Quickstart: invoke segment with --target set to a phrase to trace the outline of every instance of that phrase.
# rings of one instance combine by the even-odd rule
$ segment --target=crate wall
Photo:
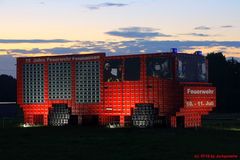
[[[106,57],[104,54],[92,54],[95,55],[100,55],[99,59],[92,60],[66,61],[60,63],[58,62],[28,62],[23,58],[19,58],[17,62],[17,75],[18,79],[17,84],[18,103],[25,109],[26,121],[33,123],[33,114],[44,114],[44,124],[48,123],[48,112],[52,107],[53,104],[67,104],[70,109],[71,107],[72,114],[81,116],[86,115],[99,115],[99,117],[110,116],[116,116],[120,118],[121,124],[125,116],[131,116],[131,110],[134,109],[137,103],[153,103],[155,108],[159,109],[158,116],[167,116],[174,123],[171,117],[183,115],[190,118],[185,119],[197,119],[190,116],[193,113],[198,112],[202,115],[207,113],[212,110],[212,107],[205,107],[201,109],[186,109],[184,106],[184,99],[183,84],[177,81],[176,72],[176,56],[172,54],[157,54],[150,54]],[[140,57],[140,80],[136,81],[105,82],[104,81],[104,62],[107,60],[120,60],[124,61],[129,58],[135,58]],[[23,66],[26,64],[30,64],[43,65],[43,78],[44,84],[43,88],[44,102],[40,105],[36,103],[27,104],[23,102],[24,98],[23,79]],[[172,77],[166,79],[147,76],[147,68],[146,64],[149,57],[169,57],[172,61]],[[53,78],[59,76],[58,81],[69,87],[61,89],[68,92],[63,95],[68,96],[62,98],[60,94],[58,98],[52,98],[52,90],[55,88],[52,86]],[[54,63],[59,68],[55,71],[61,72],[64,68],[64,64],[67,69],[66,75],[55,75],[51,68]],[[199,86],[208,84],[195,83],[191,85]],[[199,97],[199,99],[203,99],[205,100],[210,97]],[[122,69],[123,74],[122,79],[124,78],[124,65]],[[87,69],[86,77],[83,69]],[[64,81],[64,77],[68,77],[66,82]],[[191,127],[190,121],[192,120],[188,120],[187,122]],[[198,97],[191,97],[194,99],[198,100]],[[85,92],[87,97],[84,98]],[[65,57],[72,57],[70,56],[62,56]],[[81,78],[87,78],[84,80]],[[107,121],[112,121],[108,119]]]

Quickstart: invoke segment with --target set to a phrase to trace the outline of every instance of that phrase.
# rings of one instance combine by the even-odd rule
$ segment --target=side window
[[[208,78],[207,75],[207,71],[205,59],[201,59],[203,60],[199,60],[197,64],[198,66],[198,81],[202,81],[207,82]]]
[[[105,62],[104,67],[104,81],[107,82],[112,82],[116,81],[114,82],[122,81],[122,70],[123,66],[122,64],[122,60],[109,60]]]
[[[140,80],[140,58],[129,58],[127,59],[126,59],[124,64],[125,68],[124,80],[129,81],[133,81]]]
[[[150,57],[152,58],[147,58],[147,76],[149,76],[161,78],[172,78],[172,68],[171,59],[167,57]]]
[[[207,72],[205,59],[204,57],[196,56],[183,56],[179,55],[177,61],[177,76],[179,81],[183,81],[190,82],[190,81],[195,82],[206,82],[208,78],[207,77]]]

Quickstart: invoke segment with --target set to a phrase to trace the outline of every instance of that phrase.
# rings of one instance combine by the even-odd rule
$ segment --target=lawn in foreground
[[[62,160],[64,159],[69,160],[78,159],[84,160],[95,159],[99,160],[106,159],[120,160],[135,159],[139,160],[180,159],[193,159],[194,154],[240,154],[240,131],[232,131],[208,129],[136,129],[132,128],[114,129],[87,127],[61,127],[57,128],[43,127],[39,128],[23,128],[1,129],[0,132],[0,160],[13,159],[18,160],[22,159],[31,160],[44,160],[51,159]]]

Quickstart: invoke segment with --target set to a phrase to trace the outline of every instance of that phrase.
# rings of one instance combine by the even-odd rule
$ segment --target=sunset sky
[[[15,57],[24,56],[54,55],[59,54],[82,54],[94,52],[105,52],[109,55],[130,54],[169,51],[170,48],[174,47],[178,48],[180,52],[192,53],[197,50],[201,50],[205,53],[222,51],[226,57],[236,57],[240,58],[240,0],[105,0],[4,0],[0,0],[0,74],[10,74],[15,76]]]

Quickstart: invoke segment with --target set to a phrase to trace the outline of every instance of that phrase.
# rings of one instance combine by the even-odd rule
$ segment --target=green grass
[[[29,160],[55,160],[76,160],[74,159],[85,160],[95,159],[98,160],[105,160],[109,159],[114,160],[123,160],[134,159],[138,160],[181,159],[193,159],[193,154],[240,154],[240,131],[217,130],[213,129],[136,129],[132,128],[116,129],[81,127],[54,128],[46,127],[41,127],[37,128],[16,128],[0,129],[0,160],[10,160],[8,159],[20,160],[24,159]]]
[[[209,128],[222,129],[227,129],[236,128],[240,128],[240,120],[209,120],[207,121],[203,121],[203,124],[202,124],[205,128]]]

